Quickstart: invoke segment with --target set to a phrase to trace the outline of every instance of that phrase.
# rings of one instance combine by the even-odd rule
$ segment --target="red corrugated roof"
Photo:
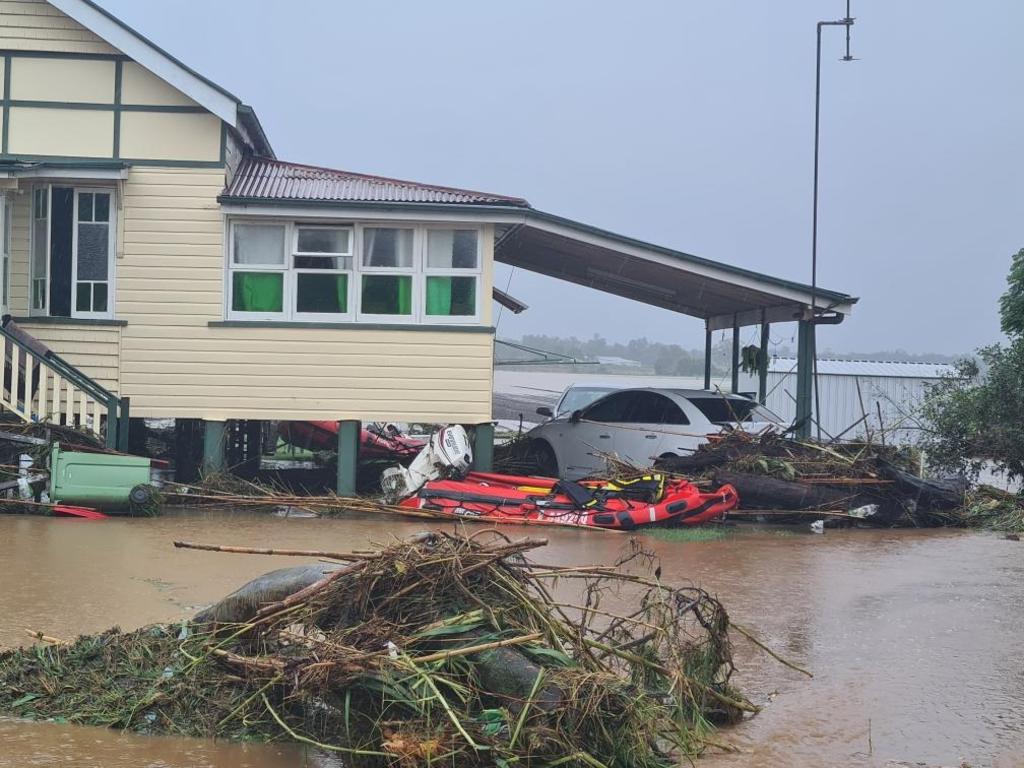
[[[525,199],[469,190],[433,185],[261,158],[249,158],[244,161],[221,197],[227,199],[264,200],[269,201],[352,202],[382,202],[452,204],[491,204],[530,207]]]

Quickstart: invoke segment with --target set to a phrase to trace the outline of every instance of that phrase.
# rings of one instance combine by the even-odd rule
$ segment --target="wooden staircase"
[[[108,448],[126,449],[128,418],[128,403],[87,376],[8,319],[0,329],[0,337],[4,343],[4,361],[0,391],[0,407],[26,422],[58,424],[82,430],[104,439]]]

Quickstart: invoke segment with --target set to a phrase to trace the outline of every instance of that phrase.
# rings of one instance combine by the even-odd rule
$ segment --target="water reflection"
[[[924,761],[937,765],[1024,765],[1024,616],[1023,545],[991,536],[944,532],[832,531],[821,537],[746,530],[715,542],[673,543],[642,537],[662,559],[664,581],[700,584],[724,600],[731,614],[797,663],[815,671],[813,681],[774,663],[740,638],[735,639],[739,683],[754,700],[767,706],[761,715],[722,735],[744,749],[742,754],[709,756],[703,766],[884,766],[887,760]],[[0,516],[0,570],[5,576],[0,601],[0,647],[26,643],[25,627],[64,638],[117,625],[131,628],[151,622],[180,620],[261,572],[297,562],[290,558],[218,554],[173,549],[175,539],[254,546],[348,550],[420,531],[422,523],[369,519],[284,519],[244,512],[179,511],[154,520],[81,521]],[[0,721],[0,768],[28,765],[127,766],[250,766],[260,768],[333,765],[330,760],[291,746],[248,747],[172,738],[138,738],[94,729]],[[612,562],[624,551],[628,535],[545,530],[552,543],[537,559],[568,565]]]

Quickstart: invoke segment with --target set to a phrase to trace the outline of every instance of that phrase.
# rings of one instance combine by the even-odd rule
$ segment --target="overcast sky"
[[[679,250],[800,281],[809,282],[815,22],[844,16],[843,0],[736,1],[718,0],[517,0],[513,3],[472,0],[164,0],[100,0],[113,13],[256,108],[281,159],[522,196],[538,208]],[[819,283],[862,298],[843,326],[822,328],[818,346],[844,351],[904,348],[911,351],[960,352],[999,339],[997,307],[1011,255],[1024,245],[1024,187],[1021,164],[1024,128],[1024,68],[1019,61],[1024,2],[854,0],[853,63],[842,63],[842,30],[824,30]],[[502,338],[537,332],[623,340],[641,336],[696,347],[703,343],[702,322],[520,271],[511,276],[510,292],[531,306],[519,317],[504,312],[497,332]],[[788,342],[795,329],[779,325],[774,340]],[[499,265],[496,284],[505,287],[510,271]]]

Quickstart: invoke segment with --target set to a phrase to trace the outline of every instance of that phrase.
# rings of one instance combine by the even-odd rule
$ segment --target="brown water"
[[[746,624],[787,657],[815,672],[813,681],[785,668],[736,637],[737,681],[764,710],[759,716],[718,735],[743,749],[740,755],[711,755],[698,762],[709,768],[741,766],[883,766],[889,761],[922,761],[933,765],[1024,766],[1024,545],[989,535],[952,532],[858,531],[800,535],[749,529],[715,542],[673,543],[643,538],[663,559],[663,580],[698,583],[719,595],[736,621]],[[26,643],[25,627],[58,636],[181,619],[261,572],[297,562],[291,558],[218,554],[173,549],[173,539],[244,545],[347,550],[420,530],[423,524],[356,520],[284,519],[246,513],[189,511],[150,520],[86,521],[0,516],[0,648]],[[191,768],[195,766],[281,768],[337,766],[333,759],[291,746],[246,746],[170,738],[142,738],[97,729],[0,720],[0,768],[36,766]],[[552,543],[538,559],[569,564],[612,562],[625,543],[624,535],[545,530]]]

